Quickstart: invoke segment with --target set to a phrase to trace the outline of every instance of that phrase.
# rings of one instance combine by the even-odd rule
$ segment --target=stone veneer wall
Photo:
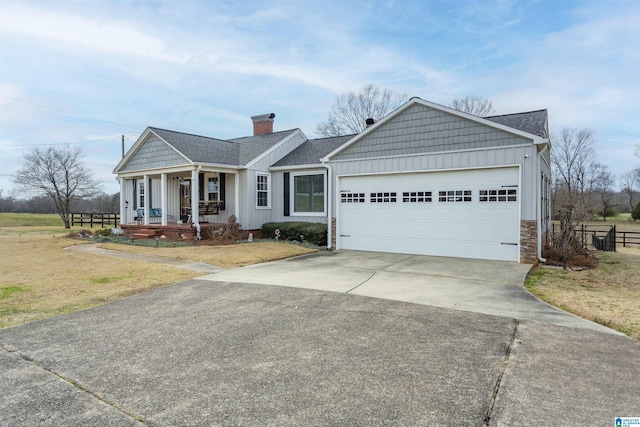
[[[520,263],[534,264],[534,265],[538,263],[537,252],[537,222],[534,220],[522,220],[520,227],[521,238],[520,243],[521,243],[520,250]]]
[[[332,230],[331,235],[331,249],[335,250],[336,248],[336,218],[332,218],[331,229]]]

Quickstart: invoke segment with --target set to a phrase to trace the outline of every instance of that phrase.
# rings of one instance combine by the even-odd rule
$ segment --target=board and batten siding
[[[250,169],[243,170],[240,176],[240,195],[241,199],[240,204],[243,212],[240,218],[241,228],[247,230],[253,230],[261,228],[262,224],[273,221],[282,215],[282,194],[278,199],[278,193],[282,192],[281,177],[277,178],[275,173],[269,171],[269,167],[288,154],[307,140],[300,130],[290,136],[284,141],[276,146],[262,157],[250,166]],[[270,175],[270,189],[271,203],[268,209],[256,207],[256,173],[265,173]]]
[[[126,172],[148,170],[159,168],[174,166],[187,165],[188,161],[155,135],[150,135],[119,172]]]
[[[333,157],[332,160],[348,160],[389,156],[407,155],[458,150],[468,150],[513,145],[532,144],[532,140],[458,116],[421,105],[415,104],[377,129]]]
[[[235,202],[234,175],[228,172],[226,176],[225,206],[225,210],[220,210],[217,215],[208,215],[203,218],[204,221],[215,223],[226,223],[231,215],[237,215],[234,211]],[[175,222],[179,220],[181,215],[180,196],[180,182],[176,179],[171,179],[179,176],[175,174],[169,174],[167,180],[167,212],[169,222]],[[133,223],[136,213],[134,206],[138,207],[133,200],[134,196],[134,179],[124,179],[124,183],[122,189],[125,195],[125,200],[129,202],[125,207],[125,212],[122,223]],[[149,208],[162,208],[161,191],[161,179],[157,178],[151,178],[151,191],[146,192],[147,201]],[[141,178],[136,180],[137,183]]]
[[[461,151],[445,153],[433,153],[417,155],[345,161],[330,161],[334,176],[342,176],[393,173],[438,171],[493,167],[502,167],[520,165],[521,176],[520,181],[521,186],[520,191],[522,203],[521,220],[533,220],[537,218],[536,214],[535,197],[539,180],[536,163],[537,149],[535,145],[521,145],[519,146],[495,147],[472,151]],[[335,218],[337,198],[340,194],[336,194],[331,215]]]

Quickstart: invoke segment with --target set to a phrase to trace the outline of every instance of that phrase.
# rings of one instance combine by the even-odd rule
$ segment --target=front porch
[[[124,235],[133,239],[137,239],[158,238],[174,240],[194,240],[197,235],[197,228],[191,224],[179,224],[176,222],[165,225],[157,224],[121,224],[120,227],[123,231]],[[240,238],[239,223],[200,223],[200,237],[205,240],[223,238]]]

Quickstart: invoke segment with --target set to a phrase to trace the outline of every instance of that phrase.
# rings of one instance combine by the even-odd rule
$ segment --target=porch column
[[[199,224],[199,172],[201,168],[199,167],[192,171],[191,184],[191,202],[192,224],[200,225]]]
[[[144,225],[149,225],[149,187],[148,189],[149,183],[149,176],[145,174],[143,177],[144,195]]]
[[[236,219],[236,223],[240,223],[240,219],[239,215],[240,211],[240,184],[239,173],[235,173],[234,176],[234,210]]]
[[[120,219],[119,224],[122,225],[122,224],[126,224],[126,207],[124,189],[124,183],[125,181],[123,177],[119,177],[116,179],[118,179],[120,190],[120,205],[119,203]]]
[[[161,177],[161,224],[165,227],[168,223],[167,200],[167,174],[162,172]]]

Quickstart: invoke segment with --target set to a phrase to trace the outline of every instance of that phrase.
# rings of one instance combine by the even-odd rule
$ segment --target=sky
[[[81,145],[85,151],[84,162],[109,195],[120,191],[112,171],[122,157],[122,134],[128,150],[148,125],[223,139],[251,135],[251,115],[275,112],[274,131],[299,128],[310,138],[317,137],[316,124],[326,119],[332,104],[341,93],[357,90],[368,83],[447,106],[455,98],[473,95],[492,100],[496,115],[548,109],[551,135],[559,135],[563,127],[588,128],[595,130],[597,159],[617,175],[640,165],[640,160],[633,155],[635,145],[640,143],[640,0],[368,0],[237,0],[128,1],[124,0],[0,0],[0,190],[3,196],[23,197],[11,180],[26,152],[34,147]]]

